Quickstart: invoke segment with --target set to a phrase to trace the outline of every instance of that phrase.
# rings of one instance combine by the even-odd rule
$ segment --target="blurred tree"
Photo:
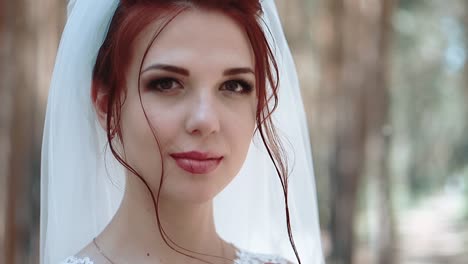
[[[393,229],[390,182],[387,168],[388,140],[386,132],[389,111],[388,82],[389,61],[388,56],[391,31],[391,19],[394,7],[394,0],[375,1],[362,5],[361,1],[329,0],[325,2],[327,14],[325,18],[328,29],[322,42],[322,77],[321,112],[325,118],[335,120],[331,122],[324,121],[326,138],[325,142],[329,147],[328,158],[330,181],[331,220],[330,218],[331,250],[330,263],[347,264],[352,262],[354,246],[354,217],[356,210],[356,204],[361,175],[367,174],[377,179],[379,191],[379,218],[383,221],[380,230],[377,253],[378,263],[393,263],[392,257]]]
[[[5,251],[6,263],[26,263],[25,252],[31,252],[35,242],[33,232],[37,232],[37,222],[31,220],[37,219],[34,213],[38,209],[37,198],[32,204],[33,185],[30,180],[33,173],[31,166],[34,162],[33,158],[38,159],[37,151],[32,148],[34,116],[35,109],[33,76],[34,66],[34,51],[32,47],[35,43],[30,14],[23,12],[29,9],[25,1],[8,1],[10,9],[6,12],[11,14],[8,18],[13,20],[8,24],[12,25],[12,32],[10,36],[12,44],[10,61],[3,63],[9,63],[11,68],[10,75],[11,81],[6,89],[9,89],[12,95],[11,122],[8,126],[10,130],[10,141],[11,147],[7,177],[7,210],[6,231],[5,235],[6,247]]]
[[[464,5],[463,8],[464,12],[463,13],[462,20],[464,32],[464,39],[463,37],[464,45],[464,54],[465,56],[463,78],[461,85],[463,91],[464,97],[466,117],[468,117],[468,1],[462,1]],[[464,145],[464,151],[459,155],[465,158],[458,164],[464,164],[467,168],[468,158],[468,141],[465,136]],[[465,131],[464,135],[467,135],[468,131],[468,121],[465,124]],[[467,182],[468,183],[468,178]]]
[[[464,29],[464,34],[465,54],[465,58],[464,71],[465,71],[464,75],[465,79],[464,81],[464,85],[463,85],[466,97],[466,102],[468,102],[468,1],[463,1],[464,5],[464,9],[463,7],[464,13],[463,19]]]
[[[462,86],[464,91],[465,96],[465,102],[468,102],[468,1],[463,1],[464,5],[463,7],[464,13],[463,19],[464,35],[465,60],[464,65],[464,75],[463,73],[464,78]],[[467,112],[468,114],[468,103],[466,104],[465,104]]]
[[[464,91],[465,99],[464,98],[465,104],[465,110],[467,118],[468,116],[468,1],[464,1],[464,15],[463,19],[464,31],[464,40],[465,54],[464,75],[463,73],[464,79],[462,85]],[[468,167],[467,163],[464,163],[465,165],[464,171],[465,175],[464,174],[465,201],[468,201]],[[466,146],[464,153],[460,154],[467,158],[468,158],[468,140],[465,140]],[[465,218],[468,219],[468,202],[465,202]],[[465,136],[468,132],[468,121],[465,127]]]
[[[5,238],[7,215],[7,194],[8,186],[7,178],[9,166],[9,153],[11,148],[10,141],[10,129],[12,106],[11,108],[12,94],[11,84],[12,82],[12,67],[8,67],[7,62],[11,60],[12,55],[11,51],[12,47],[11,41],[11,37],[13,33],[12,26],[11,12],[7,12],[12,8],[10,3],[2,0],[0,3],[0,263],[8,263],[6,260],[6,242]]]
[[[7,164],[0,173],[1,181],[6,184],[0,186],[0,192],[5,196],[0,198],[0,202],[5,205],[6,214],[0,220],[0,226],[4,232],[0,233],[0,245],[3,245],[0,263],[36,263],[38,258],[39,245],[40,161],[40,149],[46,96],[59,36],[63,23],[66,2],[59,0],[46,0],[42,1],[28,0],[5,0],[0,2],[0,12],[2,21],[0,49],[2,55],[0,63],[0,79],[2,80],[1,93],[7,96],[0,96],[0,105],[2,109],[0,139],[6,145],[0,149],[1,164]]]
[[[466,139],[466,132],[467,123],[465,107],[466,103],[461,82],[463,75],[462,67],[466,60],[466,52],[463,42],[463,19],[466,2],[461,0],[442,2],[436,0],[420,1],[401,1],[402,4],[395,15],[394,24],[398,34],[395,42],[392,95],[392,123],[395,131],[392,145],[393,153],[393,172],[400,181],[399,191],[409,198],[409,202],[417,201],[437,191],[448,182],[457,182],[454,176],[468,163],[468,143]]]
[[[389,96],[391,63],[390,57],[392,38],[393,34],[392,19],[396,0],[382,0],[379,7],[375,6],[373,11],[368,13],[368,17],[372,18],[365,23],[371,39],[367,40],[369,44],[375,46],[370,48],[369,52],[375,52],[374,56],[369,54],[368,66],[365,84],[366,96],[366,108],[365,112],[366,132],[366,175],[375,179],[376,185],[377,210],[376,221],[379,225],[376,231],[375,247],[376,251],[375,263],[384,264],[394,264],[396,260],[394,252],[395,242],[394,217],[392,201],[392,189],[393,184],[391,180],[389,166],[389,154],[390,138],[392,131],[389,118],[390,110],[390,94]]]

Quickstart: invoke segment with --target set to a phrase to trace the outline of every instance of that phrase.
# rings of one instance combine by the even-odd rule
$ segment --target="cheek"
[[[235,120],[231,120],[226,124],[227,128],[226,130],[227,136],[231,146],[233,157],[236,161],[236,166],[241,167],[246,157],[253,135],[255,127],[256,111],[256,101],[251,103],[247,106],[240,108],[236,114],[237,118]]]
[[[158,173],[160,170],[160,153],[158,145],[147,120],[143,112],[142,107],[139,101],[133,100],[134,101],[127,100],[126,104],[122,110],[122,130],[123,144],[125,159],[131,166],[144,176],[150,174]],[[153,116],[153,112],[149,109],[146,108],[146,113],[150,122],[154,128]],[[159,139],[159,131],[155,131],[158,136]]]

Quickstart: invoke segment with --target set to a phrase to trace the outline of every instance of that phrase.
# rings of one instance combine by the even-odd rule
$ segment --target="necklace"
[[[115,263],[108,257],[106,255],[98,245],[96,241],[96,238],[93,238],[93,243],[94,245],[97,249],[100,254],[108,261],[113,264]]]
[[[93,243],[94,245],[98,251],[109,263],[114,264],[115,264],[103,251],[97,243],[96,240],[96,238],[93,238]],[[225,256],[225,249],[223,241],[220,239],[221,248],[222,254],[223,263],[225,264],[227,260]]]

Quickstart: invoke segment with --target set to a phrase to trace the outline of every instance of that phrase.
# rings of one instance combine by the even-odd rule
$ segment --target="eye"
[[[253,89],[253,85],[252,85],[248,82],[244,80],[229,80],[223,84],[223,90],[224,90],[235,93],[243,94],[247,94],[251,93]]]
[[[148,90],[153,90],[161,92],[169,92],[175,89],[181,88],[180,84],[176,79],[168,77],[163,77],[165,78],[152,79],[154,80],[149,81],[147,85],[146,86]]]

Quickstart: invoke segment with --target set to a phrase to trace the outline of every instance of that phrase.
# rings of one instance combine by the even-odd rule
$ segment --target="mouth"
[[[221,162],[224,157],[223,156],[207,152],[192,151],[188,152],[173,153],[169,155],[175,160],[177,165],[182,169],[192,174],[207,174],[215,170]]]

